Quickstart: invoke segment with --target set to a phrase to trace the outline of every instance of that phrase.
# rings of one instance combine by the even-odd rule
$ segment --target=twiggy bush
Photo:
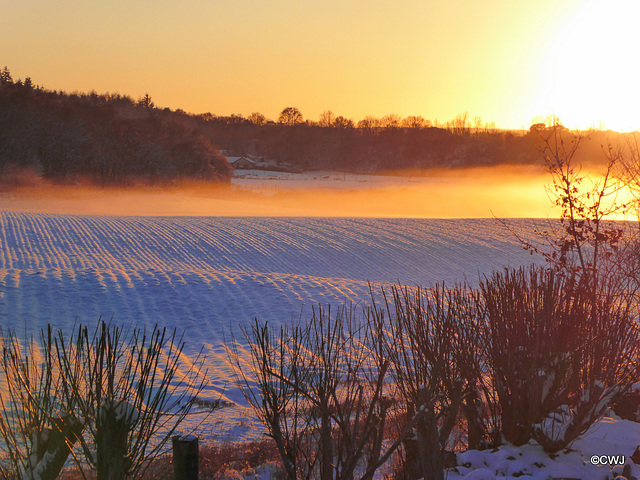
[[[477,290],[466,285],[455,287],[447,292],[448,308],[452,310],[450,314],[454,317],[457,331],[452,353],[455,369],[459,374],[465,388],[461,405],[467,436],[467,448],[472,449],[481,449],[496,446],[500,441],[500,413],[496,405],[496,394],[490,375],[490,363],[487,357],[484,341],[487,322],[486,312],[481,301],[481,293]]]
[[[0,432],[15,475],[27,479],[53,479],[57,477],[65,463],[84,425],[80,422],[69,416],[70,406],[62,401],[61,391],[63,383],[58,371],[53,368],[54,360],[50,354],[53,343],[52,330],[50,326],[42,334],[40,345],[32,338],[21,343],[13,332],[0,333],[0,345],[2,349],[0,380],[5,389],[0,395]]]
[[[369,479],[400,445],[398,440],[383,452],[383,437],[389,402],[383,393],[387,363],[372,353],[370,329],[367,323],[358,324],[353,311],[343,307],[332,318],[330,310],[318,309],[307,323],[294,326],[284,326],[277,330],[255,321],[245,335],[249,348],[247,359],[237,346],[229,351],[235,369],[239,386],[275,441],[288,478],[352,479],[356,478]]]
[[[459,426],[459,415],[465,411],[471,441],[479,444],[487,429],[480,405],[482,394],[480,355],[477,338],[481,317],[472,296],[463,288],[446,289],[441,285],[430,289],[394,287],[390,298],[383,292],[385,304],[383,310],[373,306],[371,319],[381,343],[379,354],[391,363],[390,374],[398,390],[401,403],[406,407],[406,417],[415,419],[412,436],[404,441],[405,469],[404,475],[409,478],[444,478],[442,452],[454,427]]]
[[[577,390],[578,372],[572,364],[581,341],[579,330],[587,315],[582,302],[571,293],[578,290],[561,275],[533,268],[528,271],[522,270],[509,270],[494,273],[492,277],[481,282],[480,286],[488,320],[486,332],[487,357],[491,368],[493,384],[500,407],[502,431],[506,440],[516,445],[522,445],[532,438],[534,426],[554,410],[567,402],[571,391]]]
[[[628,304],[616,295],[600,295],[595,309],[591,287],[576,275],[562,274],[550,269],[533,267],[495,273],[481,282],[480,288],[487,319],[484,344],[501,417],[501,430],[506,440],[519,446],[534,438],[548,451],[556,451],[567,446],[603,414],[612,396],[627,385],[630,366],[637,356],[638,331],[632,320]]]
[[[284,326],[277,331],[255,320],[250,331],[244,331],[249,350],[247,359],[234,342],[229,352],[230,357],[237,376],[237,382],[259,418],[264,423],[275,442],[288,478],[295,479],[298,472],[298,459],[305,427],[302,415],[301,399],[298,390],[298,385],[306,384],[308,372],[304,371],[302,345],[303,332],[301,328]]]
[[[28,344],[28,354],[23,354],[15,335],[2,336],[2,373],[8,388],[0,396],[1,405],[0,428],[16,472],[27,478],[55,478],[64,464],[76,441],[83,457],[74,457],[83,475],[87,465],[95,472],[96,478],[114,480],[140,477],[151,460],[157,456],[192,406],[195,397],[202,387],[205,376],[199,357],[182,371],[181,358],[184,344],[174,331],[170,333],[156,326],[150,331],[110,326],[101,320],[91,334],[86,326],[80,326],[67,338],[61,330],[54,336],[50,325],[43,333],[39,348],[32,342]]]
[[[158,455],[192,407],[194,399],[201,389],[205,378],[199,357],[182,372],[181,360],[184,343],[176,333],[156,326],[149,332],[138,329],[126,329],[100,322],[93,332],[81,325],[67,340],[61,331],[55,340],[56,357],[64,383],[63,398],[66,403],[74,406],[72,414],[86,425],[80,440],[84,459],[96,473],[96,479],[114,480],[140,476],[150,459]]]

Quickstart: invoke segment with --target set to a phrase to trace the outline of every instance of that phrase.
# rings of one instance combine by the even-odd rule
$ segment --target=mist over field
[[[132,188],[103,188],[79,185],[55,185],[38,179],[19,187],[5,187],[0,196],[0,208],[47,213],[101,215],[287,216],[479,218],[498,217],[543,218],[552,215],[544,187],[549,180],[540,166],[500,166],[450,170],[445,169],[401,172],[397,175],[376,175],[356,174],[333,171],[313,171],[300,174],[262,171],[238,171],[229,185],[188,182],[164,186]]]

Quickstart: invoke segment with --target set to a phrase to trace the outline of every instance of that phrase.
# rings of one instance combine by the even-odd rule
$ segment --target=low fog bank
[[[20,185],[4,185],[0,190],[0,208],[44,213],[85,215],[186,216],[312,216],[474,218],[492,217],[542,217],[553,216],[545,189],[549,179],[541,167],[503,166],[482,168],[402,172],[386,175],[366,175],[332,171],[318,171],[299,174],[261,171],[237,171],[230,184],[221,185],[192,182],[158,187],[103,188],[82,184],[60,186],[41,181],[24,182]]]

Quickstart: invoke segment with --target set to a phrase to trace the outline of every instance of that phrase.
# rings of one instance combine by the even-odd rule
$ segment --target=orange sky
[[[357,121],[367,115],[418,115],[445,123],[464,111],[505,128],[528,128],[534,118],[555,114],[569,127],[603,126],[618,130],[640,129],[640,98],[638,61],[640,4],[637,0],[488,0],[412,1],[256,0],[0,0],[0,67],[8,65],[15,79],[27,77],[51,90],[117,92],[137,98],[148,92],[159,106],[224,115],[258,111],[274,119],[285,106],[297,106],[306,118],[316,119],[326,108]]]

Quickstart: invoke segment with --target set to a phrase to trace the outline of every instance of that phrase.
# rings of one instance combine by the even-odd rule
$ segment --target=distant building
[[[237,170],[262,170],[298,173],[304,171],[299,166],[289,163],[272,161],[264,161],[264,157],[259,157],[252,155],[246,155],[244,156],[227,156],[228,159],[232,167]]]
[[[259,163],[252,159],[245,156],[236,157],[232,156],[227,156],[229,162],[234,169],[257,169]]]

